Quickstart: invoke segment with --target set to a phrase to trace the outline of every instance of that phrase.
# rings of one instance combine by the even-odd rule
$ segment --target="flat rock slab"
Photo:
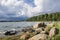
[[[30,40],[49,40],[51,39],[47,36],[49,35],[43,34],[38,34],[38,35],[31,37],[33,38],[27,39]]]

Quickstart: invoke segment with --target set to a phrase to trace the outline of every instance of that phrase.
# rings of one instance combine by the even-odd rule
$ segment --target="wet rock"
[[[31,28],[26,28],[21,30],[23,31],[21,32],[34,32],[35,30]]]
[[[7,31],[3,34],[6,35],[13,35],[17,34],[17,31],[16,31],[10,30],[12,31]]]
[[[30,40],[50,40],[49,36],[45,34],[39,34],[35,36],[32,36],[34,37],[27,39]]]

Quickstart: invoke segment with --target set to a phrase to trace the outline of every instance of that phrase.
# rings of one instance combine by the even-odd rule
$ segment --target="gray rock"
[[[42,28],[39,28],[35,29],[35,31],[41,32],[42,30]]]
[[[12,31],[7,31],[3,34],[8,35],[13,35],[17,34],[17,31],[16,31],[10,30]]]
[[[42,27],[45,27],[46,26],[45,23],[39,23],[37,24],[36,24],[32,27],[35,29]]]
[[[27,40],[29,40],[27,39],[31,36],[28,34],[23,34],[20,38],[20,39]]]
[[[44,34],[47,33],[45,32],[47,31],[43,31],[39,33]]]
[[[49,35],[49,33],[45,31],[41,31],[43,32],[40,32],[40,34],[44,34]]]
[[[30,40],[50,40],[49,36],[45,34],[38,34],[38,35],[31,37],[33,38],[27,39]]]
[[[50,38],[51,37],[55,36],[57,31],[55,27],[51,28],[51,29],[49,33]]]
[[[23,31],[21,32],[32,32],[36,31],[32,28],[25,28],[21,30]]]

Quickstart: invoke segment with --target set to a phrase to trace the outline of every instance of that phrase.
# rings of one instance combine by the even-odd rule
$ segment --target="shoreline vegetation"
[[[20,34],[21,35],[9,35],[11,36],[8,35],[4,37],[0,37],[0,40],[60,40],[60,22],[50,22],[47,24],[43,23],[45,22],[42,22],[38,23],[34,25],[33,26],[28,28],[24,28]]]
[[[60,21],[60,17],[58,16],[60,16],[60,12],[57,12],[53,13],[46,13],[41,15],[35,16],[32,17],[27,19],[26,21]]]

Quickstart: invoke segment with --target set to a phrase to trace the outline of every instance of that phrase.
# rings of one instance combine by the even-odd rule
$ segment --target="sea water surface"
[[[0,22],[0,36],[3,36],[6,31],[13,30],[20,30],[26,27],[30,27],[34,25],[35,24],[40,23],[38,22]]]
[[[18,30],[19,31],[26,27],[31,27],[36,24],[41,22],[0,22],[0,36],[6,36],[3,34],[7,31],[12,30]],[[47,23],[49,22],[44,22]]]

